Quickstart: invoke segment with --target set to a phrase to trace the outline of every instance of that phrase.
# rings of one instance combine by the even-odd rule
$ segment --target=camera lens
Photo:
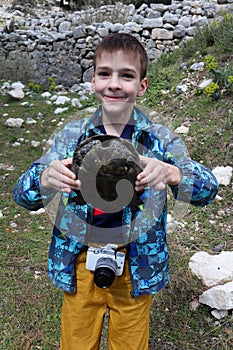
[[[98,259],[96,265],[94,273],[94,283],[100,288],[109,288],[112,284],[114,280],[116,271],[117,271],[117,265],[116,261],[110,258],[105,258],[103,257]]]

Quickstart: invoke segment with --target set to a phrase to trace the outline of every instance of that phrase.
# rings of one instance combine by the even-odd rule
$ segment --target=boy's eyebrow
[[[137,70],[129,67],[124,67],[119,70],[120,71],[126,71],[135,73],[136,71]],[[97,65],[96,70],[103,70],[105,69],[112,70],[112,67],[108,66],[98,66]]]
[[[109,69],[111,67],[107,66],[99,66],[99,65],[95,68],[98,69]]]

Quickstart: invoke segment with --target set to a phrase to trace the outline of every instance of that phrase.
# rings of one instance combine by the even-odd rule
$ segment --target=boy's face
[[[148,84],[147,77],[141,80],[140,75],[140,59],[137,57],[122,51],[117,51],[112,53],[108,52],[103,52],[101,56],[97,58],[95,72],[92,81],[92,87],[99,102],[102,105],[105,112],[118,116],[120,112],[125,110],[129,106],[134,104],[137,96],[143,96],[146,91]]]

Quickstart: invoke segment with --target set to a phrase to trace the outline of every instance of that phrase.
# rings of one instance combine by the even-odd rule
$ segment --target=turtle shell
[[[83,204],[89,202],[92,206],[97,207],[101,200],[107,202],[107,206],[113,211],[117,198],[124,197],[121,207],[128,206],[135,210],[142,202],[141,197],[143,191],[135,191],[134,188],[137,175],[142,171],[142,167],[138,153],[131,143],[125,139],[116,136],[106,135],[96,135],[86,139],[78,145],[74,152],[71,170],[74,172],[82,184],[80,191],[75,191],[77,195],[75,199],[76,203]],[[121,180],[125,180],[124,185],[120,190],[117,187]],[[87,199],[83,194],[84,192],[89,194]],[[95,194],[95,188],[98,193],[96,198]],[[119,202],[116,209],[119,210]],[[129,188],[129,182],[131,185]]]

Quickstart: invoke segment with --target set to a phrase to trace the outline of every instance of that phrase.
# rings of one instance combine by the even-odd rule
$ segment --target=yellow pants
[[[71,294],[65,292],[62,311],[62,319],[61,350],[99,350],[103,322],[106,311],[109,310],[108,339],[108,350],[147,350],[148,348],[151,295],[142,296],[132,299],[130,295],[131,288],[131,284],[127,261],[126,262],[122,276],[116,276],[114,281],[111,287],[106,289],[99,288],[94,284],[93,277],[93,272],[87,270],[85,265],[86,259],[86,253],[82,253],[79,258],[76,265],[77,281],[77,293]]]

